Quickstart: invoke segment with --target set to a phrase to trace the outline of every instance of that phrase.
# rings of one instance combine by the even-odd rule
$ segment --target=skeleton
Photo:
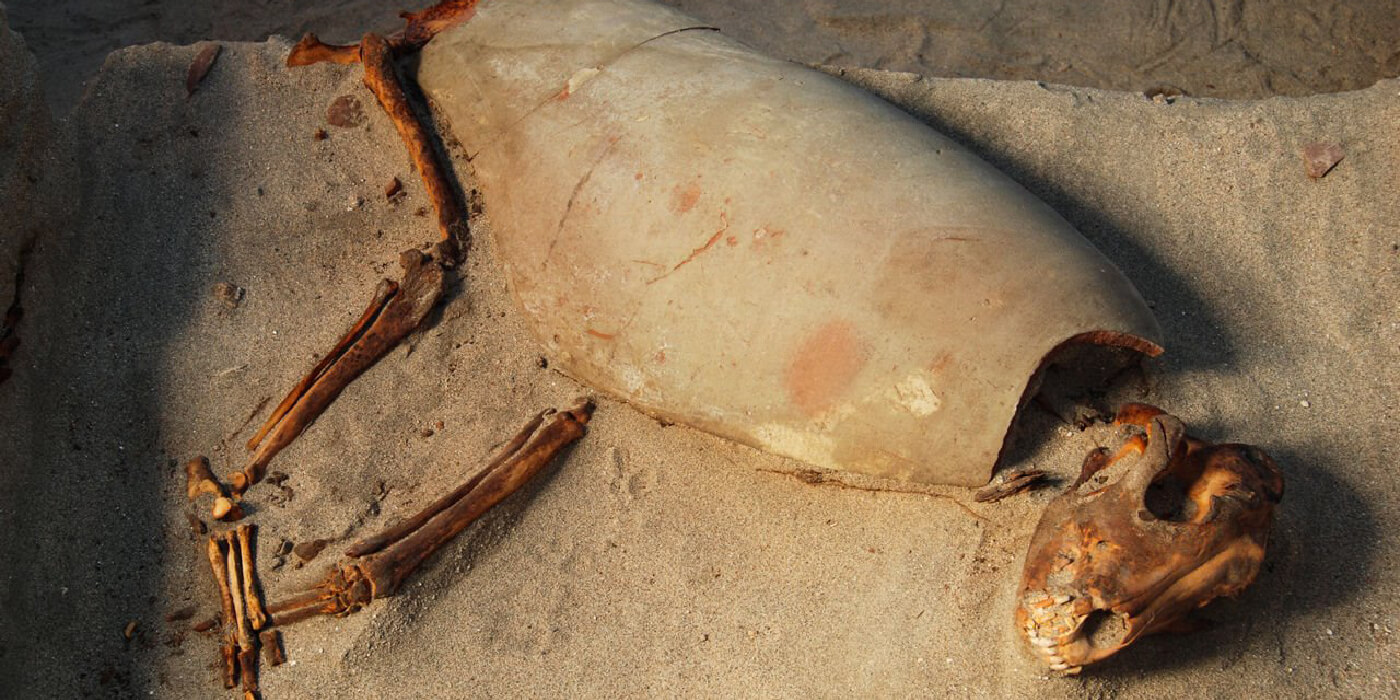
[[[1152,406],[1132,403],[1121,408],[1114,423],[1131,433],[1113,456],[1101,448],[1088,454],[1077,481],[1046,509],[1031,542],[1016,611],[1017,627],[1031,647],[1052,670],[1071,673],[1118,652],[1141,636],[1182,627],[1188,614],[1218,597],[1236,595],[1255,580],[1265,553],[1273,510],[1283,495],[1283,479],[1275,463],[1259,448],[1237,444],[1212,445],[1187,435],[1180,420]]]
[[[1271,459],[1257,448],[1236,444],[1211,445],[1186,435],[1181,421],[1152,406],[1131,403],[1120,410],[1115,423],[1130,433],[1115,454],[1097,450],[1085,460],[1080,478],[1048,507],[1032,540],[1016,610],[1017,627],[1039,658],[1053,671],[1071,673],[1114,654],[1142,636],[1182,625],[1187,614],[1221,596],[1234,596],[1254,581],[1265,553],[1273,507],[1282,497],[1282,477]],[[441,238],[431,258],[411,250],[403,257],[404,283],[384,282],[358,324],[284,400],[249,444],[253,453],[246,467],[229,478],[235,498],[263,478],[267,464],[332,402],[340,390],[420,324],[442,293],[444,272],[458,261],[458,240],[465,236],[465,215],[426,130],[410,107],[392,58],[425,46],[435,35],[473,16],[476,0],[456,0],[407,16],[407,29],[386,39],[370,34],[357,46],[328,46],[308,34],[287,58],[289,67],[324,62],[364,65],[366,84],[393,119],[427,185],[437,211]],[[583,435],[593,404],[584,402],[567,411],[539,413],[486,468],[457,490],[381,535],[360,541],[313,588],[267,607],[269,630],[317,615],[346,615],[396,591],[418,566],[477,517],[524,484],[564,448]],[[263,627],[245,531],[240,547],[227,540],[227,561],[219,561],[219,545],[211,540],[209,558],[221,585],[226,622],[236,626],[225,641],[226,684],[232,686],[233,654],[246,675],[255,662],[252,633]],[[1126,346],[1148,354],[1161,352],[1153,343],[1122,333],[1088,333],[1071,341]],[[1011,474],[1000,484],[979,492],[978,501],[994,501],[1025,488],[1043,476],[1042,472]],[[189,494],[222,493],[217,481],[191,463]]]

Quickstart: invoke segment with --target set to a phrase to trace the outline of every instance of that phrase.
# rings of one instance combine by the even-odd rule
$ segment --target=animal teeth
[[[1065,671],[1069,668],[1067,664],[1063,663],[1057,663],[1050,666],[1050,669],[1056,671]]]
[[[1057,645],[1054,639],[1046,637],[1031,637],[1030,643],[1038,647],[1048,648]]]
[[[1055,604],[1063,604],[1067,603],[1071,600],[1071,596],[1062,594],[1051,597]]]

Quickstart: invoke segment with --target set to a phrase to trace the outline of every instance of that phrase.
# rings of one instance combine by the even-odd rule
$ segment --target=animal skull
[[[1038,656],[1053,670],[1072,674],[1119,651],[1142,636],[1182,625],[1190,612],[1221,596],[1234,596],[1255,580],[1265,551],[1274,507],[1283,495],[1283,478],[1274,462],[1259,448],[1236,444],[1211,445],[1186,435],[1182,421],[1152,406],[1132,403],[1121,408],[1114,422],[1130,434],[1115,455],[1102,448],[1088,454],[1077,482],[1047,507],[1030,544],[1016,612],[1017,626]]]

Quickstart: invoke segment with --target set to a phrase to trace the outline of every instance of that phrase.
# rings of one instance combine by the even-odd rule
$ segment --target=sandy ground
[[[1162,319],[1170,348],[1155,386],[1122,390],[1170,407],[1207,438],[1256,442],[1279,458],[1289,482],[1264,576],[1248,594],[1207,611],[1216,624],[1197,635],[1151,639],[1079,679],[1046,678],[1020,648],[1009,620],[1023,552],[1049,491],[983,507],[960,488],[894,493],[809,485],[784,474],[802,466],[647,417],[604,399],[589,436],[535,484],[500,506],[431,561],[402,595],[351,617],[288,628],[289,665],[263,673],[267,697],[650,696],[1246,697],[1380,697],[1400,695],[1400,488],[1393,474],[1400,365],[1400,214],[1396,205],[1400,82],[1308,99],[1145,101],[1138,93],[850,70],[843,76],[884,95],[972,148],[1055,206],[1134,280]],[[0,391],[0,695],[8,697],[218,697],[214,641],[164,617],[192,605],[198,618],[214,611],[215,591],[187,519],[180,462],[207,453],[221,472],[236,466],[262,400],[279,396],[350,323],[400,250],[433,237],[424,196],[393,130],[360,85],[358,68],[283,69],[287,43],[229,44],[199,92],[187,98],[183,76],[198,47],[157,44],[113,53],[77,110],[49,131],[35,105],[74,85],[75,63],[45,52],[34,67],[6,34],[0,38],[0,102],[6,115],[0,175],[4,220],[36,223],[15,376]],[[292,497],[274,505],[270,486],[253,493],[265,586],[276,595],[315,580],[345,542],[381,527],[454,486],[534,410],[565,403],[586,390],[540,364],[495,261],[488,221],[478,217],[470,260],[433,325],[366,374],[273,466],[288,473]],[[1098,435],[1067,430],[1041,415],[1019,430],[1013,462],[1071,473]],[[1299,150],[1315,140],[1342,143],[1347,158],[1323,180],[1305,178]],[[347,93],[366,102],[363,126],[327,126],[325,107]],[[334,541],[304,568],[274,555],[279,541]],[[0,239],[5,281],[29,226],[19,226]],[[248,290],[239,308],[227,310],[209,291],[219,281]],[[381,187],[393,176],[406,183],[405,201],[385,202]],[[793,26],[763,14],[739,33]],[[886,29],[889,55],[908,37]],[[1359,73],[1332,88],[1369,85]]]
[[[1196,96],[1247,98],[1355,90],[1400,73],[1400,15],[1390,3],[1362,0],[1146,0],[1131,2],[1067,0],[846,0],[663,0],[770,54],[804,62],[911,72],[940,77],[978,77],[1011,80],[1039,79],[1060,84],[1133,91],[1172,86]],[[61,113],[77,102],[83,81],[95,74],[107,53],[122,46],[159,41],[186,43],[207,39],[259,41],[275,33],[294,38],[310,30],[329,41],[354,42],[366,30],[386,31],[397,26],[392,8],[415,9],[431,2],[386,3],[382,0],[194,2],[177,0],[9,0],[11,22],[37,53],[51,103]]]

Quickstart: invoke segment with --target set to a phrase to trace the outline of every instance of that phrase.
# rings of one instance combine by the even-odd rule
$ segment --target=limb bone
[[[403,583],[428,557],[468,526],[474,520],[529,481],[565,447],[582,437],[593,410],[591,401],[583,401],[567,411],[536,416],[485,469],[449,495],[384,534],[356,544],[345,559],[332,566],[325,579],[310,590],[270,606],[269,611],[274,625],[284,625],[316,615],[344,615],[361,609],[375,599],[393,595]]]
[[[370,305],[357,323],[288,395],[275,410],[248,445],[255,451],[242,471],[231,476],[234,491],[240,493],[263,478],[267,466],[278,452],[289,444],[327,408],[345,387],[387,353],[420,324],[441,296],[444,287],[443,268],[415,250],[403,252],[400,262],[405,270],[402,286],[387,280],[381,282]]]

